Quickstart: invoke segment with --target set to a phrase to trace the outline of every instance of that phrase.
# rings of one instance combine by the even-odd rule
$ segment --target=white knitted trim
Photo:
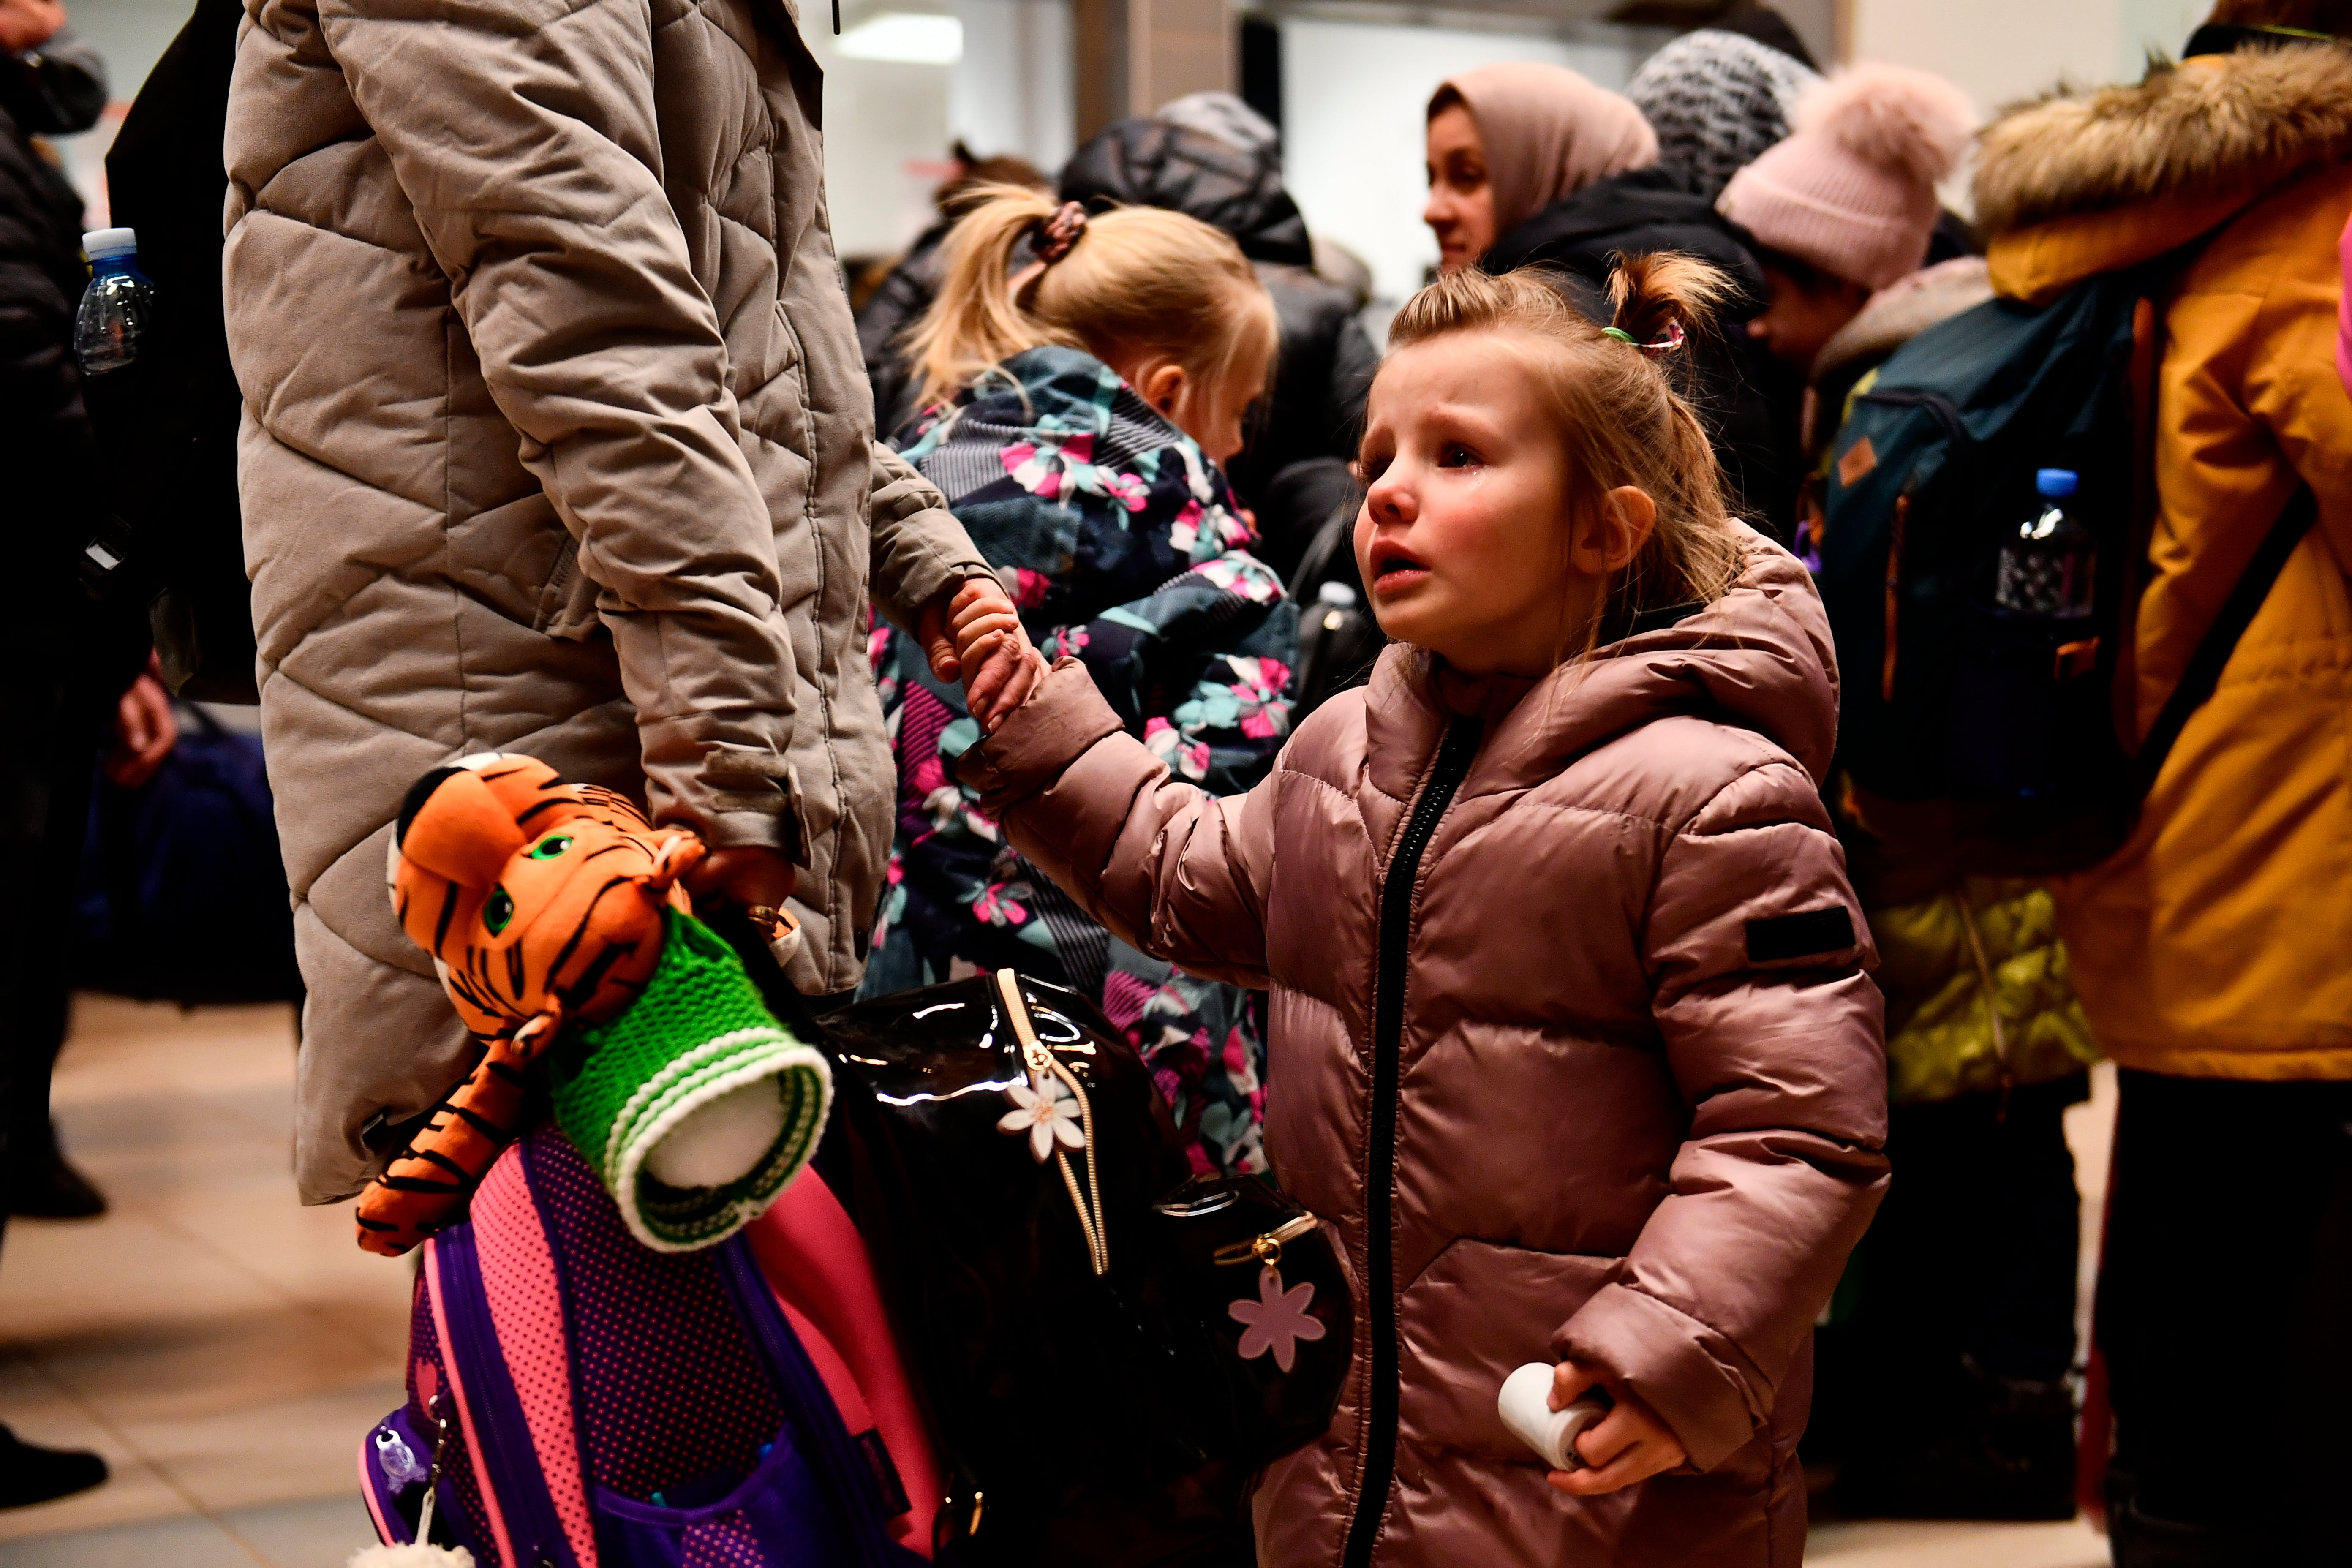
[[[802,1087],[788,1108],[800,1113],[788,1121],[776,1144],[785,1152],[786,1170],[769,1196],[770,1203],[796,1176],[811,1156],[829,1110],[833,1088],[830,1068],[823,1054],[774,1029],[736,1031],[689,1054],[700,1058],[726,1040],[755,1047],[751,1060],[713,1068],[661,1096],[650,1120],[640,1124],[625,1116],[615,1120],[614,1136],[620,1142],[612,1187],[626,1226],[640,1243],[657,1252],[680,1253],[715,1245],[762,1213],[768,1204],[739,1201],[724,1227],[688,1242],[656,1237],[642,1219],[635,1204],[635,1184],[644,1158],[677,1123],[701,1105],[761,1079],[800,1079]],[[629,1102],[634,1109],[644,1097],[643,1089]],[[658,1078],[672,1078],[670,1068]]]
[[[754,1026],[720,1035],[672,1060],[635,1091],[614,1119],[600,1164],[608,1180],[617,1194],[616,1164],[627,1131],[646,1113],[648,1104],[691,1075],[705,1063],[718,1058],[731,1056],[740,1046],[762,1042],[797,1043],[773,1024]]]

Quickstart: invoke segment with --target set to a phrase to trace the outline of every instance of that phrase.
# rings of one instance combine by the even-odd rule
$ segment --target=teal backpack
[[[2307,485],[2282,512],[2147,737],[2134,750],[2122,735],[2116,666],[2129,638],[2153,509],[2153,398],[2163,286],[2172,273],[2161,264],[2092,278],[2042,308],[1996,299],[1920,332],[1885,362],[1832,445],[1817,579],[1832,622],[1843,679],[1839,761],[1874,825],[1938,840],[1963,871],[2043,875],[2095,865],[2120,844],[2182,723],[2210,694],[2228,657],[2316,510]],[[2003,550],[2041,510],[2034,476],[2045,468],[2073,469],[2080,485],[2064,507],[2089,531],[2090,613],[2065,618],[2006,610],[1994,594]]]

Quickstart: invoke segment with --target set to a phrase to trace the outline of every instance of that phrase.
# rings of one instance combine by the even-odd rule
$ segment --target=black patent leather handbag
[[[1329,1421],[1351,1354],[1352,1300],[1338,1256],[1318,1220],[1258,1177],[1191,1178],[1167,1105],[1132,1047],[1085,997],[1055,984],[1003,972],[863,1003],[814,1021],[833,1056],[849,1191],[949,1460],[954,1489],[940,1517],[940,1549],[958,1562],[1029,1565],[1248,1563],[1247,1489],[1260,1467],[1320,1434]]]

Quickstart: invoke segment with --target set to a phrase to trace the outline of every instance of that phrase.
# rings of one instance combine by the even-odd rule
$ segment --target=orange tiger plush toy
[[[394,827],[387,873],[392,902],[404,931],[428,952],[459,1016],[486,1048],[479,1065],[433,1110],[409,1144],[362,1196],[357,1217],[362,1247],[399,1255],[461,1215],[470,1192],[522,1128],[537,1063],[557,1128],[598,1172],[633,1237],[650,1248],[677,1252],[717,1244],[764,1211],[812,1155],[831,1100],[830,1062],[779,1023],[732,947],[696,920],[679,879],[706,857],[701,840],[684,829],[651,827],[630,801],[604,788],[564,783],[549,766],[527,757],[485,753],[426,773],[409,793]],[[775,961],[788,963],[800,939],[796,924],[780,910],[751,910]]]
[[[617,1015],[643,992],[663,950],[663,908],[691,909],[677,880],[706,854],[700,839],[681,828],[653,829],[626,798],[599,786],[565,783],[549,765],[526,756],[487,754],[424,774],[404,800],[389,852],[388,886],[402,929],[430,954],[460,1017],[487,1047],[479,1065],[431,1111],[425,1124],[363,1194],[357,1212],[362,1247],[388,1257],[406,1253],[460,1210],[473,1187],[519,1131],[527,1072],[568,1021],[591,1024]]]

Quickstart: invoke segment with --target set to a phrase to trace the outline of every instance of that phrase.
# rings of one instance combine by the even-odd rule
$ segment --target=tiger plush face
[[[642,991],[661,955],[663,906],[688,907],[675,880],[703,856],[700,841],[682,829],[653,829],[626,798],[597,786],[564,783],[548,764],[520,755],[484,754],[423,775],[404,801],[392,841],[387,879],[397,917],[405,933],[429,953],[462,1019],[479,1037],[503,1036],[541,1014],[591,1023],[617,1015]]]

